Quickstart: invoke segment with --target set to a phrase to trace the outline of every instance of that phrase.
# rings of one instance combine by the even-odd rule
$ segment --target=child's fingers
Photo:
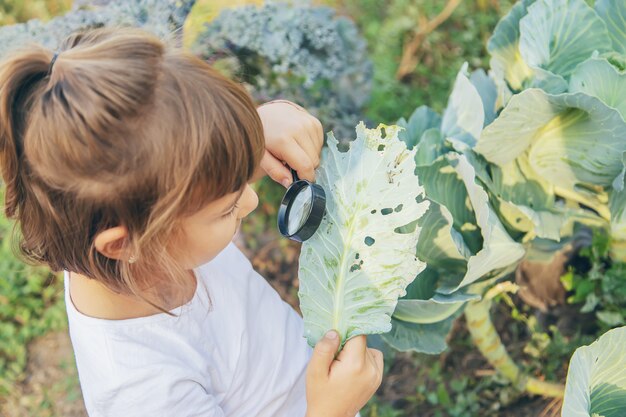
[[[262,159],[260,163],[261,168],[275,181],[287,187],[291,184],[293,180],[292,175],[290,171],[280,160],[273,156],[270,152],[266,150]]]
[[[382,351],[381,353],[379,350],[373,349],[367,349],[367,354],[369,365],[369,371],[372,378],[372,383],[376,390],[380,386],[381,385],[384,366]]]
[[[315,166],[319,165],[319,157],[324,141],[322,123],[316,118],[309,115],[303,125],[306,135],[298,136],[299,142],[311,157],[314,162],[316,162]]]
[[[360,365],[364,363],[366,359],[365,355],[367,350],[366,335],[361,335],[352,338],[346,342],[344,346],[337,359],[342,362],[350,363],[354,365]]]
[[[383,354],[381,351],[376,349],[368,348],[367,351],[370,358],[373,364],[379,373],[381,375],[382,375],[384,367],[384,361]]]
[[[313,182],[315,178],[314,168],[315,170],[315,165],[305,150],[299,145],[295,139],[290,138],[286,138],[279,141],[279,143],[271,149],[269,149],[274,156],[288,164],[289,166],[297,171],[299,177]]]
[[[316,137],[317,141],[318,148],[320,151],[323,146],[324,142],[324,132],[322,123],[316,118],[313,118],[313,134],[315,139]]]
[[[318,167],[320,162],[320,157],[321,147],[318,147],[318,140],[314,137],[315,133],[311,127],[310,129],[306,129],[301,132],[296,136],[296,140],[299,145],[305,152],[313,164],[314,169]]]
[[[310,377],[317,379],[324,379],[328,377],[330,367],[334,359],[336,353],[339,347],[340,341],[337,331],[331,330],[316,345],[309,363],[308,372]]]

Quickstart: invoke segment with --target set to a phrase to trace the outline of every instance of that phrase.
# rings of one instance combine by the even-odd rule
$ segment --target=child
[[[244,88],[218,74],[202,61],[137,29],[97,29],[68,37],[57,54],[35,45],[8,57],[0,67],[0,161],[6,189],[5,214],[17,220],[21,232],[20,249],[27,259],[65,271],[66,299],[71,336],[86,407],[91,417],[172,416],[275,416],[342,417],[355,415],[379,387],[382,373],[382,353],[367,348],[363,336],[349,340],[335,360],[339,339],[333,330],[311,351],[302,337],[302,320],[252,268],[247,258],[230,242],[241,220],[257,207],[257,196],[247,183],[265,174],[288,186],[291,176],[283,161],[295,169],[302,178],[313,180],[323,139],[320,122],[294,103],[281,101],[256,108]]]

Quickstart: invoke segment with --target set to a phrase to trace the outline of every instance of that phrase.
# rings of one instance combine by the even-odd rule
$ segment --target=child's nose
[[[253,211],[255,210],[258,205],[259,201],[258,196],[255,192],[250,185],[246,185],[246,188],[243,194],[241,199],[241,203],[240,218],[244,218]]]

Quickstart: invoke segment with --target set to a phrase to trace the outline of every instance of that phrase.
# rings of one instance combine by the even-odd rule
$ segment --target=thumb
[[[316,344],[309,365],[309,373],[316,378],[325,378],[328,376],[332,362],[334,361],[335,355],[339,347],[340,341],[339,335],[335,330],[331,330]]]
[[[287,167],[279,160],[266,150],[264,155],[260,163],[261,168],[275,181],[287,187],[292,183],[292,177],[291,173]]]

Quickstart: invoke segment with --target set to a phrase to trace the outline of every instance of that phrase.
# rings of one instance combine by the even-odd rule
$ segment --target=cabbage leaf
[[[589,415],[597,415],[605,417],[623,417],[626,413],[626,348],[626,326],[608,331],[591,345],[578,348],[571,359],[567,378],[562,415],[569,417],[589,417]]]
[[[507,164],[527,152],[530,165],[536,173],[554,185],[573,190],[580,185],[610,186],[623,167],[622,154],[626,149],[624,138],[626,124],[620,114],[597,98],[583,93],[576,93],[553,95],[539,89],[528,89],[513,97],[497,119],[484,130],[475,149],[491,162],[500,165]]]
[[[570,82],[570,92],[574,93],[579,92],[584,93],[602,100],[605,104],[617,110],[626,121],[626,72],[620,71],[611,64],[608,60],[601,58],[591,58],[578,66],[572,75]],[[624,24],[626,29],[626,20]]]
[[[589,58],[594,51],[605,52],[611,50],[611,42],[606,25],[593,9],[588,6],[584,0],[538,0],[528,7],[527,14],[520,21],[520,31],[519,50],[525,62],[532,68],[538,68],[565,78],[571,74],[577,65]]]
[[[597,0],[595,4],[595,9],[599,16],[603,19],[606,24],[613,43],[613,50],[622,54],[626,54],[626,3],[622,0]]]
[[[321,165],[317,173],[317,181],[325,189],[327,200],[326,213],[316,234],[302,245],[299,270],[301,307],[305,323],[305,334],[310,344],[314,345],[330,329],[336,329],[344,342],[355,335],[383,333],[391,330],[391,316],[399,298],[405,294],[405,289],[426,266],[415,254],[420,230],[406,235],[394,231],[418,219],[426,212],[429,203],[424,200],[424,191],[415,175],[414,150],[410,151],[398,137],[399,126],[382,126],[368,130],[362,122],[356,129],[357,139],[349,144],[349,151],[341,152],[338,148],[338,142],[331,132],[328,136],[328,147],[324,149]]]

